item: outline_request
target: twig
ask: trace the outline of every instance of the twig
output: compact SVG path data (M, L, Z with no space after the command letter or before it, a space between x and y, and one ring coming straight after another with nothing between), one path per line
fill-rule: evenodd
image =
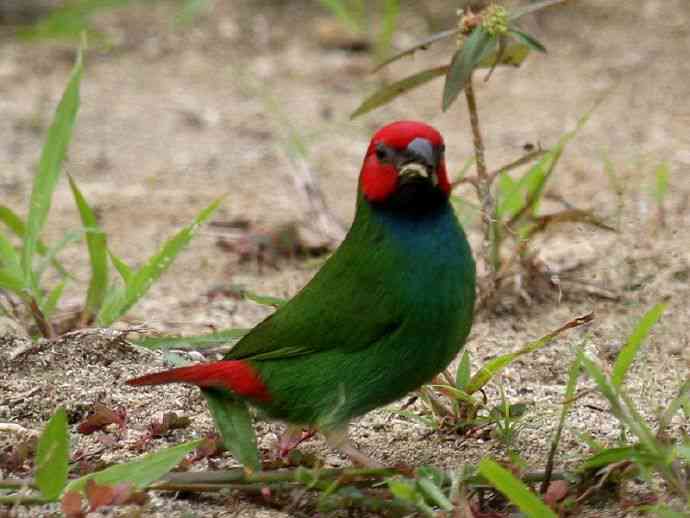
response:
M37 325L42 336L49 339L53 339L56 335L53 327L50 321L48 321L39 307L35 298L31 297L27 302L30 311Z
M509 163L501 167L495 171L489 174L489 178L490 184L500 175L521 166L531 162L545 154L547 150L543 150L540 146L538 149L528 153L512 162Z
M482 230L483 236L482 253L488 269L488 286L485 286L485 293L490 294L494 292L496 287L496 275L500 264L498 237L495 218L495 201L491 192L491 179L487 170L484 151L484 146L480 128L477 106L471 76L465 86L464 91L467 103L472 131L477 173L476 187L482 210Z
M2 495L0 498L0 505L39 505L51 503L44 498L40 496L34 495L14 495L6 496Z

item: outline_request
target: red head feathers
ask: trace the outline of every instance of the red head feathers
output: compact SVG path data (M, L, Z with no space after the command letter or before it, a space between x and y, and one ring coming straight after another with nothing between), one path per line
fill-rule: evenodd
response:
M443 138L437 130L426 124L414 121L398 121L383 127L374 134L364 159L360 179L360 187L366 199L371 202L386 202L408 178L423 178L447 196L451 192L445 164Z

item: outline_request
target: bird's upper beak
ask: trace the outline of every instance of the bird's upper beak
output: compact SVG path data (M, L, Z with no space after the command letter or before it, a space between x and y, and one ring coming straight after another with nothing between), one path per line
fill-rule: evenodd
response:
M418 137L411 142L404 151L398 153L395 158L394 163L402 182L417 180L421 178L428 179L434 186L438 185L437 169L441 156L442 151L434 146L428 139Z

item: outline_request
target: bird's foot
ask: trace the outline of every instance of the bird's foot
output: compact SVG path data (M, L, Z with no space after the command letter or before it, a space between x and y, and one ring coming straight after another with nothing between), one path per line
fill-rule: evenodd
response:
M306 429L299 426L288 425L287 429L280 437L277 447L278 458L287 458L290 452L298 446L304 441L315 435L316 430L310 428Z
M385 467L380 463L359 450L352 442L348 436L347 428L334 430L322 431L329 446L338 450L347 456L355 465L374 469Z

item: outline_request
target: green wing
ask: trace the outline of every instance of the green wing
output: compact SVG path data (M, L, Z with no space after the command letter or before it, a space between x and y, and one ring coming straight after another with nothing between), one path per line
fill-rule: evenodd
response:
M367 253L357 249L355 240L346 240L310 282L290 301L258 325L226 355L226 359L250 359L259 360L283 358L307 354L329 349L352 351L368 347L384 336L393 332L401 325L403 312L399 306L393 283L387 278L396 266L394 258L380 250Z

